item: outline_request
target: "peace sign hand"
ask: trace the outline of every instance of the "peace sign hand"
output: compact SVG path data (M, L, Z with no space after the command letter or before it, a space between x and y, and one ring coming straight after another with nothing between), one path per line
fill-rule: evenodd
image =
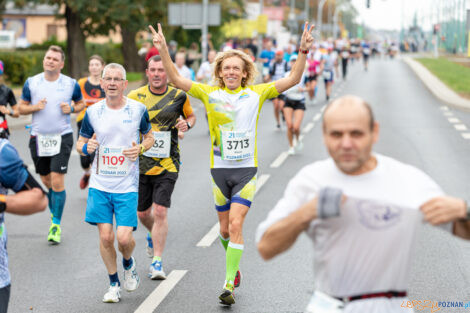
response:
M153 35L153 43L156 48L160 51L166 49L167 49L166 41L162 31L161 25L162 24L158 23L158 32L154 29L152 25L149 25L149 28Z
M308 50L313 46L314 40L313 36L311 34L315 26L312 24L309 28L308 23L309 22L305 22L304 30L301 38L300 49L303 50Z

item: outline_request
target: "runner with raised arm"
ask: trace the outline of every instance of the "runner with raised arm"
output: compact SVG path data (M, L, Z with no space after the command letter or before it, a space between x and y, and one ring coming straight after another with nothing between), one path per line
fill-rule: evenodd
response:
M218 55L215 60L214 75L217 86L212 86L195 82L181 76L171 60L161 26L158 23L158 33L152 26L148 26L153 34L153 43L160 53L165 71L171 82L178 88L199 99L204 103L207 113L212 145L211 154L211 170L214 199L220 225L220 239L226 251L226 280L219 298L222 304L229 305L235 303L233 292L234 287L240 284L239 264L244 247L243 242L242 229L244 220L253 200L256 187L256 176L258 163L257 152L257 122L261 108L266 99L277 97L281 93L299 83L306 63L306 56L314 41L311 32L314 28L306 22L301 40L299 57L297 61L301 66L294 66L289 76L270 83L250 85L256 74L256 69L254 63L248 55L238 50L228 50Z

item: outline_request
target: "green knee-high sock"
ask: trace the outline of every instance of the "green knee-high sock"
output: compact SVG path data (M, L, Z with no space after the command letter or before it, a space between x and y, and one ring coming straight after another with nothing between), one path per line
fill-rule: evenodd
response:
M224 237L219 233L219 238L225 250L226 251L227 251L227 247L230 239L230 237L226 238L222 238Z
M228 245L226 253L226 279L227 283L234 284L235 277L238 270L241 257L243 252L244 246L241 244L236 244L232 242L229 242Z

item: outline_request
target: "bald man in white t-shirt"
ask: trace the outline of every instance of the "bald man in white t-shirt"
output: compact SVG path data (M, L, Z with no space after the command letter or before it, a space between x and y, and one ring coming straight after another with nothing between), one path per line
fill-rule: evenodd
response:
M306 312L383 313L402 312L401 304L406 300L410 263L417 226L424 220L434 225L443 224L443 228L463 238L469 239L470 235L466 204L463 200L445 196L439 186L421 170L388 157L372 152L372 148L378 139L379 127L368 104L358 97L345 96L331 103L325 110L323 124L323 138L331 158L306 165L289 183L283 197L269 214L266 220L259 225L257 233L258 250L264 259L270 259L288 249L296 240L299 234L305 231L314 243L315 292L307 308ZM390 248L400 246L399 250Z

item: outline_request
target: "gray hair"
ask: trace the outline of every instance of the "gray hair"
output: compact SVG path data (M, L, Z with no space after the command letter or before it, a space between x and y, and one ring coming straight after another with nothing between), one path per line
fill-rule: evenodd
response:
M117 63L109 63L104 67L102 75L102 78L104 78L108 69L119 69L122 74L124 80L126 80L126 72L125 68L121 65Z

